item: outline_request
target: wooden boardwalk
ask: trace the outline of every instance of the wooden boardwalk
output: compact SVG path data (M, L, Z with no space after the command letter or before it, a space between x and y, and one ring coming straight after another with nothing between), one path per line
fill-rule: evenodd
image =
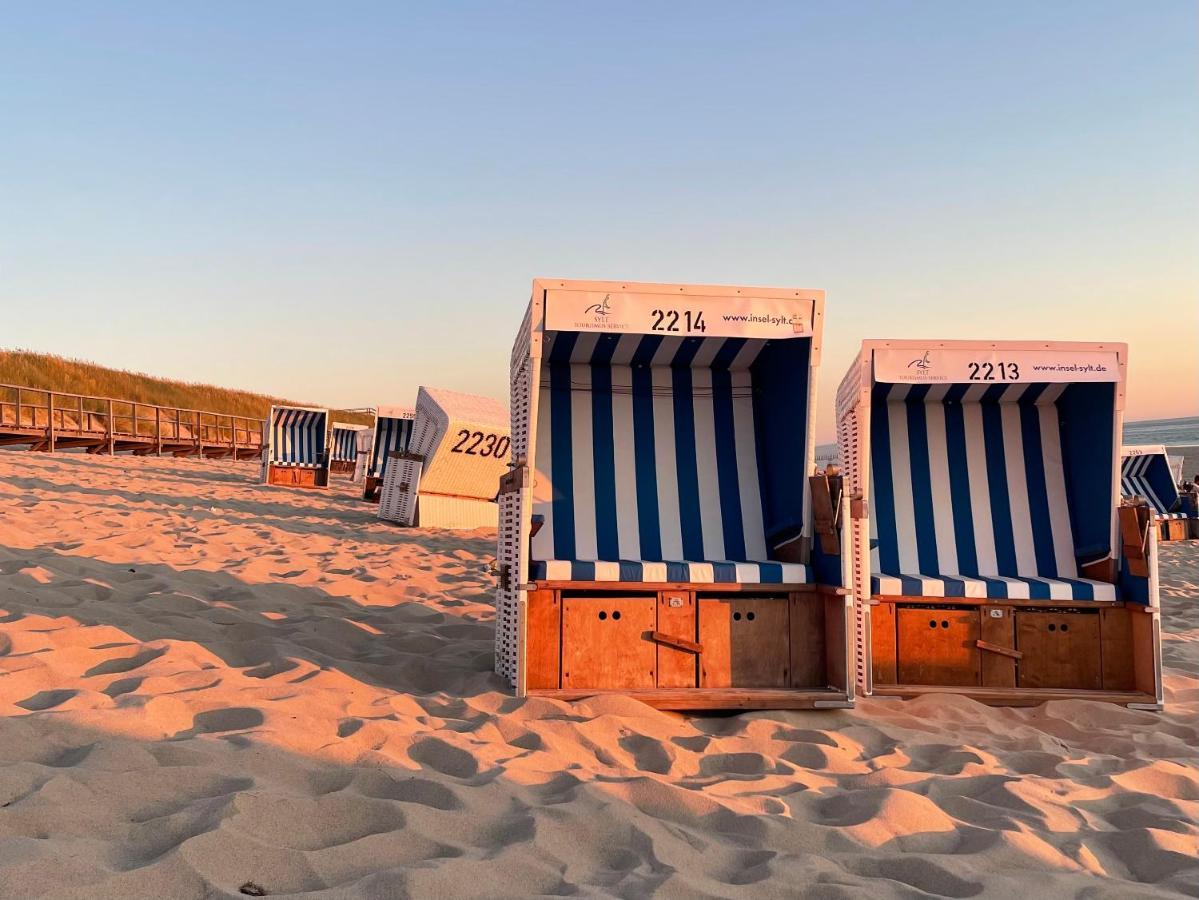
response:
M129 452L138 455L198 456L208 458L259 459L263 443L263 421L259 419L112 399L0 384L0 447L28 445L31 450L44 451L83 448L89 453L111 454Z

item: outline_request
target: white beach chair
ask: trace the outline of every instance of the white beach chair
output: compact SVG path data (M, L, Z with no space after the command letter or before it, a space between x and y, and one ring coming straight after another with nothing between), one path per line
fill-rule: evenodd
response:
M990 703L1024 705L1063 696L1086 697L1157 709L1162 700L1156 541L1146 509L1120 508L1118 473L1127 345L1057 342L867 341L842 383L837 398L838 435L850 493L864 497L853 523L859 688L866 694L909 696L938 691L964 693Z
M330 418L326 409L279 406L272 406L267 424L268 443L264 455L263 482L267 484L311 488L323 488L328 486L329 464L327 424Z
M1199 514L1193 494L1184 495L1180 493L1177 479L1164 445L1123 446L1121 462L1121 491L1126 498L1139 497L1149 504L1155 515L1161 540L1181 540L1199 536L1195 531L1199 521Z
M851 705L854 689L847 669L849 623L841 545L845 504L837 477L809 480L814 456L813 416L823 314L823 292L802 290L537 280L511 356L513 470L501 481L496 666L519 693L571 698L605 692L627 693L661 708L807 708Z
M409 446L415 414L414 408L395 405L378 406L365 472L361 478L354 478L364 484L363 499L372 502L378 502L384 475L390 456L395 453L407 453Z
M367 469L369 465L370 453L374 438L374 428L372 427L356 433L355 437L356 447L356 461L352 481L357 484L365 483Z
M333 422L331 438L330 469L331 474L353 474L358 460L358 450L359 436L365 433L369 436L370 426Z
M497 525L496 486L501 475L506 472L510 449L509 411L495 400L441 389L421 387L418 392L411 442L406 453L392 452L384 474L379 517L407 525L460 529Z

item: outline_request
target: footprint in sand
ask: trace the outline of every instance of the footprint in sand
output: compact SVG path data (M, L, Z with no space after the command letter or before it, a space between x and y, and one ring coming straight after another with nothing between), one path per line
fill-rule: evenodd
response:
M15 705L31 711L43 711L59 706L77 695L79 691L73 690L49 690L39 692L23 700L18 701Z
M471 778L478 774L479 765L475 757L468 752L437 738L428 738L412 745L408 755L415 761L433 770L452 777L463 778Z
M90 677L98 675L106 675L123 673L133 670L149 663L166 653L166 648L149 648L131 657L126 657L107 660L93 667L85 672L83 677Z

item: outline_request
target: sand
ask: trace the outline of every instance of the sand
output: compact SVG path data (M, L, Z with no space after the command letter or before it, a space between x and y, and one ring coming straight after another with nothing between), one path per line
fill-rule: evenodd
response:
M492 673L491 534L405 531L378 522L342 480L328 494L260 487L251 463L0 454L0 897L234 898L252 894L371 898L559 895L597 896L1032 897L1133 898L1199 894L1199 544L1162 547L1167 712L1158 714L1073 700L1025 710L997 710L957 697L861 702L855 711L773 712L702 718L659 713L626 698L567 703L515 699Z

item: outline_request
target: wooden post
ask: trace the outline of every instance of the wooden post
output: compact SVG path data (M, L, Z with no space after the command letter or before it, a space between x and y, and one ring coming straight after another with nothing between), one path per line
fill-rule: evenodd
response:
M47 407L48 411L47 436L47 452L53 453L55 449L54 412L54 400L52 392L47 392Z
M195 433L197 444L197 450L200 457L203 458L203 437L201 415L199 411L195 411Z
M109 456L115 455L115 426L113 401L110 398L107 402L108 419L107 428L108 435L107 446Z
M230 419L232 458L236 461L238 457L237 442L237 424L235 416L230 415L229 419Z
M17 415L16 426L18 429L22 427L22 417L21 413L22 401L21 389L18 386L17 391L17 402L16 417Z
M155 447L156 455L161 457L162 453L162 448L161 407L155 405Z
M77 427L81 433L91 429L85 426L83 408L83 398L80 394L77 399ZM90 426L90 421L86 424Z

